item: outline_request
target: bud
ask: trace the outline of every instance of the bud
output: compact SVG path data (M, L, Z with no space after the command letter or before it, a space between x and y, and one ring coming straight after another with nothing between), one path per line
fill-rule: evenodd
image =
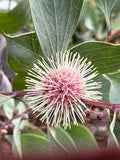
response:
M43 122L44 121L52 126L59 126L61 123L65 127L70 126L71 122L77 125L79 121L83 124L85 120L85 116L84 109L87 109L87 107L82 101L82 99L94 100L98 101L101 97L101 93L97 90L101 87L101 83L97 82L93 80L97 75L95 68L91 64L91 62L88 62L86 58L81 58L79 53L70 53L69 51L64 53L57 53L53 56L47 59L43 59L34 64L32 69L28 71L28 76L26 79L26 84L28 92L27 91L26 99L29 103L33 110L33 112L39 112L37 116L41 116L40 120Z
M24 120L27 120L29 117L27 113L23 113L21 117L23 121Z
M1 129L1 131L0 131L2 135L5 135L9 132L5 129Z
M13 112L13 117L14 117L18 116L19 112L18 108L17 110L16 108Z
M7 129L10 127L7 125L6 124L4 128Z

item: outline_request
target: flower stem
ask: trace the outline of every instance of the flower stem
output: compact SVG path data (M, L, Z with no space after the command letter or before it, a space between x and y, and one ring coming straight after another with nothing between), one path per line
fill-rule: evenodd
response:
M115 110L115 108L120 108L120 104L115 104L107 103L96 101L89 100L85 99L82 99L82 103L83 101L86 105L90 105L102 108L106 108L110 109ZM12 98L15 98L26 95L28 92L29 91L18 91L8 92L0 91L0 94L8 96L10 96L11 94Z
M107 37L105 41L108 42L109 42L117 36L118 36L119 33L120 35L120 29L116 30L116 31L112 33L107 35Z
M113 110L117 109L115 108L120 108L120 104L114 104L101 102L97 101L93 101L84 99L81 100L87 105L91 105L97 107L103 108L107 108Z
M0 130L4 128L5 128L6 125L8 125L15 119L22 117L23 114L26 114L30 112L32 110L29 108L22 113L17 115L18 116L13 116L12 118L5 122L3 122L2 127L1 125Z

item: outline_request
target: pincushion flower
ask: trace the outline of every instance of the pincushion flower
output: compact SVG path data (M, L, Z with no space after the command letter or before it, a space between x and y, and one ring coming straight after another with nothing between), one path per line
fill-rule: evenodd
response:
M97 100L101 99L101 94L98 90L101 86L100 82L95 82L93 79L96 77L97 73L96 73L94 68L91 64L91 62L87 62L87 59L83 58L81 58L79 53L75 53L73 54L68 51L64 54L60 53L56 53L53 57L40 60L35 64L33 64L33 68L32 69L28 71L28 76L26 79L26 84L28 92L26 96L26 98L30 104L33 110L33 112L35 112L39 113L38 116L41 116L41 121L46 121L46 124L53 126L57 126L61 124L65 127L70 126L70 123L78 124L79 121L84 123L84 119L85 115L84 111L87 107L82 101L82 99L93 100Z

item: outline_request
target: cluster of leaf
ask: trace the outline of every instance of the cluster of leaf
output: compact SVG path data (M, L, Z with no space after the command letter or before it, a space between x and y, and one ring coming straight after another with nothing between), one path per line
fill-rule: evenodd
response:
M78 150L83 149L81 150L90 149L97 149L98 147L94 137L93 136L87 128L82 125L77 126L75 125L71 125L71 128L67 128L65 131L63 128L59 127L54 128L48 127L47 132L47 134L46 134L35 126L28 122L28 120L24 120L20 119L23 117L20 117L13 120L12 123L14 126L13 135L6 135L5 138L11 143L13 152L15 156L24 157L22 156L33 155L39 155L40 153L44 153L48 150L48 153L62 152L67 153L80 151ZM23 113L26 109L27 106L22 102L20 102L16 104L15 100L9 96L5 96L1 95L0 100L0 105L2 105L7 117L10 120L12 118L14 110L18 108L19 114ZM23 130L22 134L21 130Z
M17 36L12 37L5 34L6 39L7 41L8 59L9 64L12 69L17 75L14 80L13 85L13 90L20 90L25 89L25 78L27 74L27 70L31 68L33 63L42 56L49 56L54 53L59 52L63 52L69 48L70 51L74 53L77 52L82 56L86 57L88 61L92 61L93 65L97 68L99 74L97 80L102 82L102 86L101 91L103 93L103 97L102 101L107 102L116 103L120 103L119 92L120 94L120 71L119 73L120 65L120 45L118 45L101 41L94 41L96 40L100 40L105 38L107 29L113 29L114 31L118 29L119 23L118 19L115 17L119 17L119 0L111 1L113 0L28 0L21 0L21 2L11 11L7 13L0 13L0 32L11 33L18 31L26 23L30 20L32 13L32 18L35 29L35 32L24 34ZM30 152L29 149L33 150L28 146L31 146L35 149L50 148L47 146L52 146L53 148L57 146L62 150L68 151L73 149L75 150L80 147L90 145L96 146L94 139L90 133L85 127L81 126L72 126L71 130L69 129L65 130L59 127L57 128L49 128L48 133L48 137L41 131L29 131L25 133L20 135L20 130L19 123L14 130L15 134L13 135L14 139L14 143L16 143L19 155L21 155L21 145L27 148L22 150L26 150ZM112 144L119 146L116 136L118 137L119 126L116 122L116 115L114 114L113 120L110 126L111 133L109 139L109 147ZM91 41L85 41L87 40L93 40ZM77 45L73 44L77 42ZM114 129L116 134L114 134ZM81 145L78 147L76 146Z

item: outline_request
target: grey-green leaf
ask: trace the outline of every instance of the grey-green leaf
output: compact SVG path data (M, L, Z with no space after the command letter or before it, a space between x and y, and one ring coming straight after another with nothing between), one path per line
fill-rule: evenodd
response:
M117 118L116 121L114 129L114 133L116 137L120 147L120 122Z
M83 0L29 0L32 14L33 20L37 34L39 40L43 51L45 55L50 55L50 54L62 51L63 52L68 49L67 48L69 43L69 41L75 29L81 10L83 4Z
M21 139L20 125L21 121L22 120L18 119L14 129L13 131L13 135L12 148L13 152L15 156L20 156L18 157L22 158L22 152Z
M119 144L116 137L114 133L114 131L116 120L116 113L114 113L112 121L110 125L110 132L108 142L108 148L120 148Z
M95 0L98 6L104 14L104 15L107 21L110 17L110 15L113 8L117 1L118 0Z
M75 151L76 149L75 143L74 142L71 137L63 128L59 127L54 127L56 128L48 128L48 134L50 142L50 146L52 153L54 150L58 151L62 151L66 152Z
M76 46L69 50L75 53L76 52L80 53L81 57L85 57L86 58L90 61L92 61L92 63L96 68L97 66L97 71L100 73L105 74L103 73L108 73L113 72L120 68L120 45L116 45L108 43L101 42L96 42L98 41L94 42L87 42L80 44Z
M87 11L85 17L85 25L89 30L93 31L97 31L98 27L99 23L98 25L97 17L96 8L94 7L90 7L90 5L91 1L88 1L87 3L87 0L85 6L86 4L85 8L86 6L85 10L87 7Z
M12 69L16 72L18 73L15 78L13 84L13 90L21 90L25 88L25 78L27 74L28 69L32 69L31 68L33 64L34 63L43 56L40 45L35 33L33 32L34 33L24 34L15 37L11 37L6 35L7 43L8 61L11 68Z
M7 43L8 59L10 66L15 72L19 73L23 73L25 74L28 69L32 66L33 62L37 60L38 57L42 54L40 46L35 33L33 32L34 33L29 33L20 35L15 37L11 37L6 35Z
M11 98L12 98L12 96L8 96L0 94L0 107Z
M66 130L67 132L72 138L77 147L78 150L83 149L97 149L97 145L96 141L94 137L87 127L86 127L82 125L77 126L75 125L71 125L71 126L70 130L69 128Z
M120 79L120 72L115 72L117 73L112 72L114 73L110 73L105 75L106 79L108 79L109 80L111 85L110 84L109 98L111 103L119 104L120 102L120 81L119 83Z
M18 31L31 20L31 15L30 11L29 2L28 0L21 0L17 6L12 10L8 12L2 13L1 11L0 14L0 32L11 33L17 32Z
M9 120L10 119L11 119L13 115L13 112L15 108L15 100L11 98L12 99L7 100L4 104L3 107L5 114Z
M103 75L99 74L96 78L94 78L95 81L100 82L101 82L101 88L98 90L102 93L102 97L101 101L104 102L109 103L110 102L109 99L109 93L111 84L110 83L108 79L105 79L107 78Z
M30 155L28 156L33 155L31 156L36 155L37 155L41 153L45 153L48 152L49 142L49 141L45 136L41 136L44 134L40 132L42 131L27 131L26 133L22 134L21 133L21 137L22 147L23 155Z
M20 91L18 90L22 90L26 88L25 85L25 79L27 75L27 71L26 73L21 73L17 74L15 78L14 79L12 86L14 91L16 90Z

